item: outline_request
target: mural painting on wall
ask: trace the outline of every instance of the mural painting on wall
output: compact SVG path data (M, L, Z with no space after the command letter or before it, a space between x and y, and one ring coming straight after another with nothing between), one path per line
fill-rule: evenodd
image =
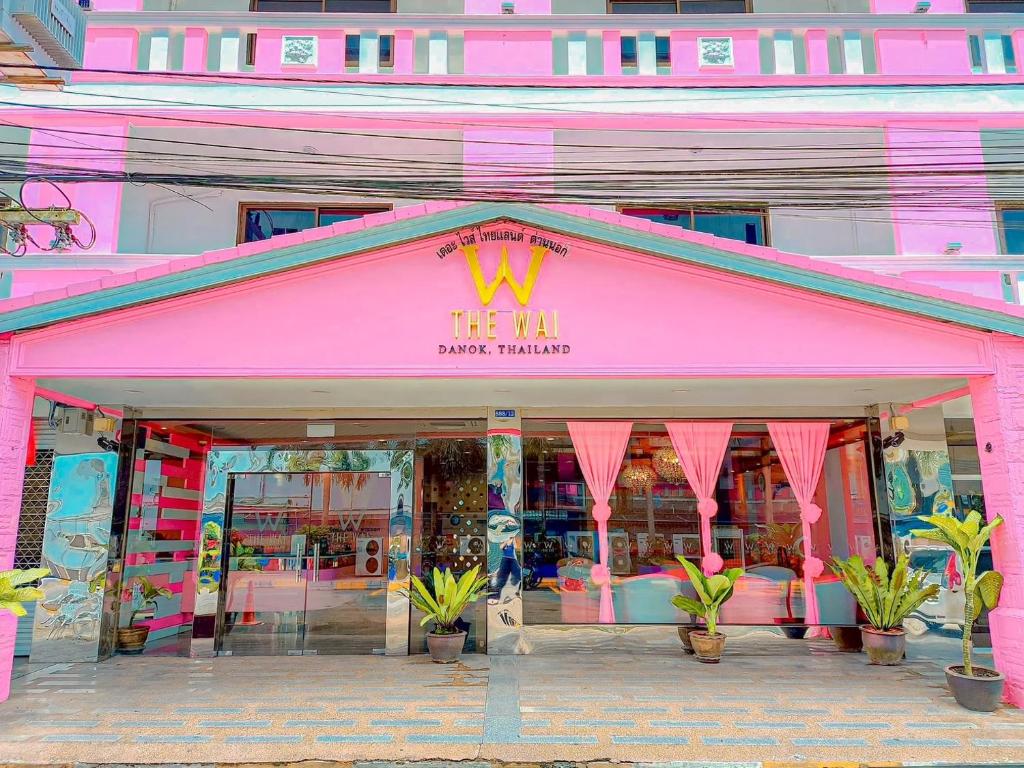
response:
M341 487L351 484L356 491L373 473L390 478L390 504L387 542L382 545L387 554L387 650L389 654L405 653L408 645L408 603L397 591L409 582L409 553L413 513L412 509L414 464L412 451L369 451L328 449L303 451L267 447L213 450L208 455L204 493L195 614L199 616L211 616L217 613L220 586L224 576L221 569L223 547L228 546L239 570L260 570L260 565L244 538L233 534L232 540L224 542L225 515L227 511L229 482L232 475L288 474L310 476L310 482L316 482L315 476L323 473L338 474ZM361 530L363 515L339 513L339 525L333 528L308 523L292 533L295 540L317 539L326 536L340 536L355 541ZM260 522L267 530L275 532L286 523L283 513L273 517L261 518Z
M55 456L49 492L48 512L40 564L52 572L41 584L45 596L38 604L34 623L32 659L42 661L89 661L97 658L113 504L113 493L118 457L113 452Z
M916 517L934 514L951 515L955 510L952 474L948 452L944 450L928 449L916 449L905 444L886 448L884 452L888 501L893 520L893 531L898 546L909 552L911 539L909 531L920 524Z
M910 530L921 527L919 515L956 515L956 508L951 468L948 450L935 447L935 442L922 442L917 446L908 440L899 446L890 446L884 450L886 477L894 541L898 551L909 553L911 567L926 572L926 583L939 585L937 599L928 601L904 621L904 628L912 635L922 635L929 632L957 632L964 622L965 604L962 573L955 554L949 547L934 541L911 537Z
M521 587L523 578L521 545L522 535L522 437L517 431L488 434L487 497L487 515L488 565L490 584L488 603L490 627L519 627L522 622Z

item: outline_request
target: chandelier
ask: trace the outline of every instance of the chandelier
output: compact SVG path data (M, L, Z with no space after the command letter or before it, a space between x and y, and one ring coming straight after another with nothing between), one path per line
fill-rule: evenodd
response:
M661 478L669 483L678 484L683 482L685 478L685 474L681 466L679 458L674 449L665 447L657 450L653 453L653 465L654 469Z
M651 489L657 479L656 473L649 466L641 464L632 464L623 471L623 478L634 493L645 493Z

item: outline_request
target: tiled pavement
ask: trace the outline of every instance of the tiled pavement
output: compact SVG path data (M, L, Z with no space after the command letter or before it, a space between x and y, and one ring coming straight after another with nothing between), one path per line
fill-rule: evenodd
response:
M868 667L863 656L839 654L828 641L789 641L763 632L730 638L727 658L716 668L682 655L672 632L653 629L642 639L635 635L595 650L593 643L542 646L540 654L512 657L468 656L458 665L433 665L426 657L259 657L204 660L117 657L102 664L21 666L10 701L0 706L0 762L232 762L311 759L350 760L491 759L509 761L592 760L651 761L831 761L933 763L1024 762L1024 711L1007 708L990 715L961 711L946 692L941 668L933 661L912 659L899 668Z

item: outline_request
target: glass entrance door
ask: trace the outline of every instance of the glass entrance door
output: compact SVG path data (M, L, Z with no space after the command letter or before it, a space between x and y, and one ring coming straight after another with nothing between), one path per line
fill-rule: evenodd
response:
M391 486L390 474L381 472L236 473L228 487L229 503L226 516L224 558L216 648L219 653L242 655L383 653L385 647L388 545Z

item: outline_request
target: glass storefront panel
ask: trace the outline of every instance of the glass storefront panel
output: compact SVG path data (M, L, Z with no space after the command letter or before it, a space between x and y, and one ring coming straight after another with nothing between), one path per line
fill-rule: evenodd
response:
M396 564L427 580L434 565L460 574L477 563L486 571L484 420L244 420L128 422L124 431L138 430L126 535L126 556L120 597L119 624L124 627L137 606L140 576L174 593L137 614L138 621L152 626L145 653L189 654L198 574L199 529L207 454L214 449L272 448L276 451L413 451L415 460L412 544L409 561ZM390 487L387 473L307 472L299 471L233 474L225 528L224 577L216 626L198 637L216 636L218 651L239 654L383 652L390 543L396 532L388 530ZM484 601L467 611L468 650L484 650L487 637ZM425 628L411 616L411 652L425 652Z
M636 424L610 501L609 558L617 624L672 624L686 621L669 602L684 588L685 574L675 557L683 556L698 564L702 556L697 498L687 482L663 424ZM778 625L803 622L803 547L799 508L763 423L735 425L716 492L719 511L712 521L712 547L730 567L744 568L745 574L722 613L725 624ZM565 422L524 421L524 446L526 468L524 617L527 624L598 624L599 590L590 577L590 568L599 558L597 527L591 516L592 503ZM815 500L825 513L813 527L812 554L826 562L833 556L862 555L871 563L877 547L864 423L835 422ZM851 597L827 569L815 582L822 624L855 624L855 607Z

